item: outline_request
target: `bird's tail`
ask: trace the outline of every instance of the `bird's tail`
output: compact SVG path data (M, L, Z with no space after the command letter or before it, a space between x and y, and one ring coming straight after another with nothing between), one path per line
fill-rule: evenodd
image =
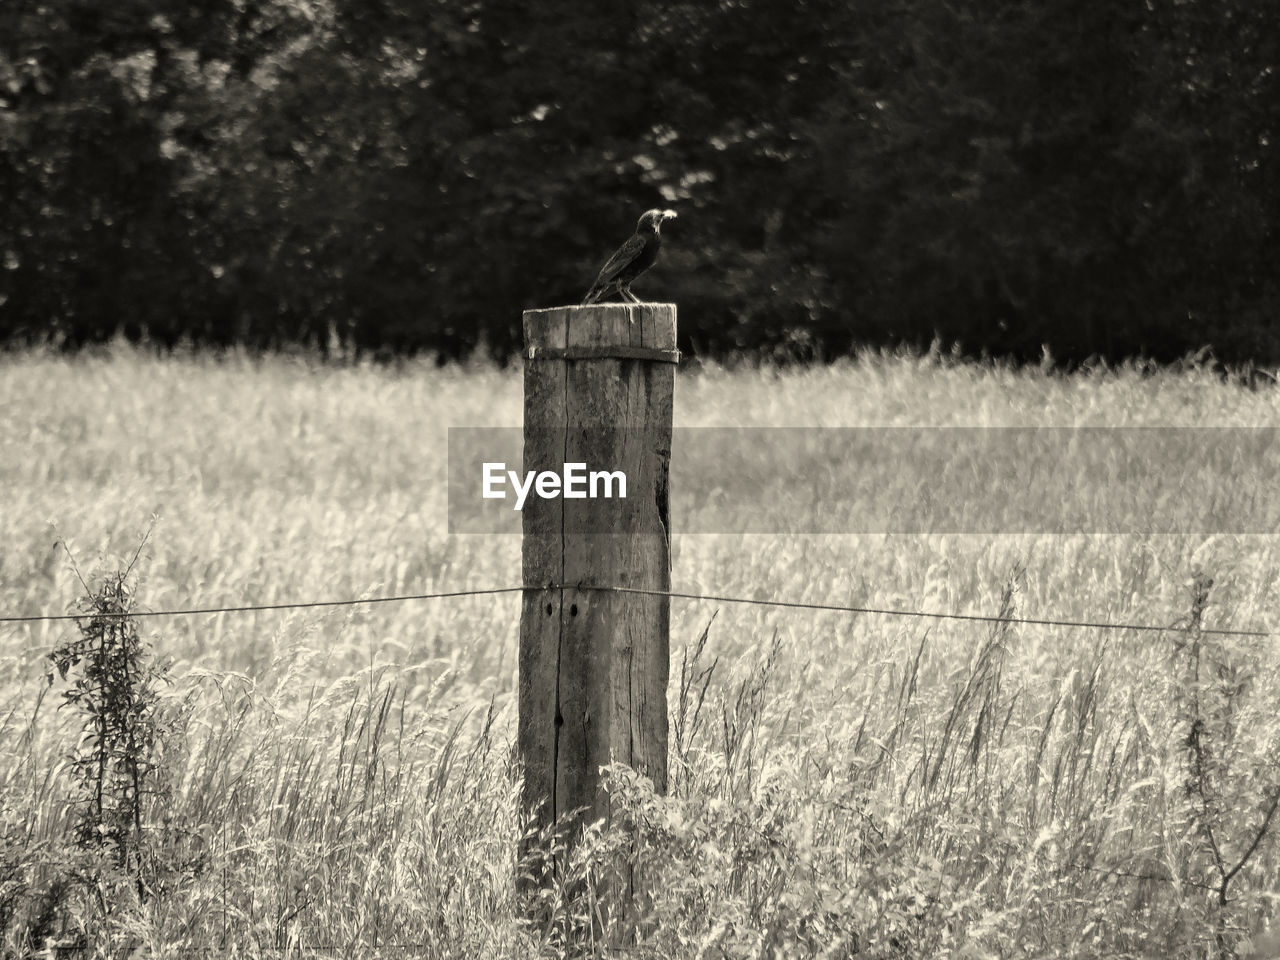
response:
M603 293L606 288L602 286L595 285L587 291L580 304L585 305L595 303Z

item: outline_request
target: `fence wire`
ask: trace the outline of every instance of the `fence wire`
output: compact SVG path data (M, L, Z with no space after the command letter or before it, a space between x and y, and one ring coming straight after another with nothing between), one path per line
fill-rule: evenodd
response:
M846 613L876 616L1011 624L1016 625L1146 632L1183 632L1188 628L1184 622L1164 624L1016 617L985 614L930 611L800 601L606 585L553 583L541 585L522 585L379 597L174 609L154 611L89 611L82 613L54 615L21 615L0 617L0 622L13 624L117 617L124 618L166 617L341 607L494 595L530 591L571 590L652 596L674 599ZM1201 627L1198 632L1205 635L1268 638L1272 633L1263 630Z

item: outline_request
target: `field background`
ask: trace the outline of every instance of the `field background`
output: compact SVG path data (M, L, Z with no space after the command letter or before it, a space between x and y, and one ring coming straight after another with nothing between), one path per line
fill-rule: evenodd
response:
M674 601L672 619L673 785L666 801L621 777L616 786L642 826L646 864L661 877L652 930L635 956L1219 956L1276 956L1280 851L1274 823L1219 901L1215 847L1229 869L1245 852L1280 782L1280 655L1273 640L1204 638L1204 656L1237 679L1202 691L1216 759L1206 796L1186 790L1188 703L1178 636L891 619ZM520 926L513 884L517 781L511 759L519 599L512 596L139 621L144 635L173 665L161 699L175 731L164 757L173 796L154 816L163 825L166 895L117 908L110 938L164 956L330 950L365 956L415 943L415 956L554 956L558 931ZM520 539L446 534L446 428L520 425L520 372L483 365L324 366L304 357L200 354L163 359L118 345L98 356L8 355L0 372L0 614L63 614L83 591L57 538L65 538L85 575L118 569L158 517L137 565L141 608L235 605L518 585ZM1207 626L1276 628L1280 536L1039 535L675 536L674 589L876 606L1166 624L1188 616L1192 576L1214 577ZM1195 363L1159 372L1132 367L1064 375L928 356L870 355L824 368L706 370L677 379L676 426L1273 426L1280 422L1280 392L1252 392ZM58 622L0 626L0 898L9 949L17 951L64 863L76 719L49 684L47 654L75 630ZM680 696L681 665L695 654L708 684ZM66 893L61 934L95 914ZM884 464L859 464L889 485L917 483ZM845 472L823 463L813 477L838 495ZM1206 511L1235 509L1205 490Z

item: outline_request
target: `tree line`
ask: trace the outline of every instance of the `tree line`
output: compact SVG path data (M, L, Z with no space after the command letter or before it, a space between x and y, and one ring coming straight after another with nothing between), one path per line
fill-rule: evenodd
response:
M344 344L373 352L509 353L518 348L520 309L578 301L603 261L649 206L677 208L661 263L635 285L637 294L680 304L683 346L710 355L742 352L802 358L839 356L863 344L957 342L967 351L1037 358L1044 343L1060 358L1145 356L1166 360L1210 344L1221 358L1280 362L1280 171L1274 141L1280 134L1280 5L1230 0L1136 0L1106 5L1053 0L548 0L4 0L0 15L0 341L87 345L122 333L163 343Z

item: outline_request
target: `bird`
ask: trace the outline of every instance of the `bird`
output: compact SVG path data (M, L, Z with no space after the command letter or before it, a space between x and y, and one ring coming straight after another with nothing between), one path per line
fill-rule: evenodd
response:
M649 209L639 219L635 232L622 246L618 248L601 269L595 281L583 299L582 304L596 303L612 289L626 302L639 303L641 301L630 292L630 284L655 263L661 244L660 226L667 220L676 218L677 214L671 210Z

